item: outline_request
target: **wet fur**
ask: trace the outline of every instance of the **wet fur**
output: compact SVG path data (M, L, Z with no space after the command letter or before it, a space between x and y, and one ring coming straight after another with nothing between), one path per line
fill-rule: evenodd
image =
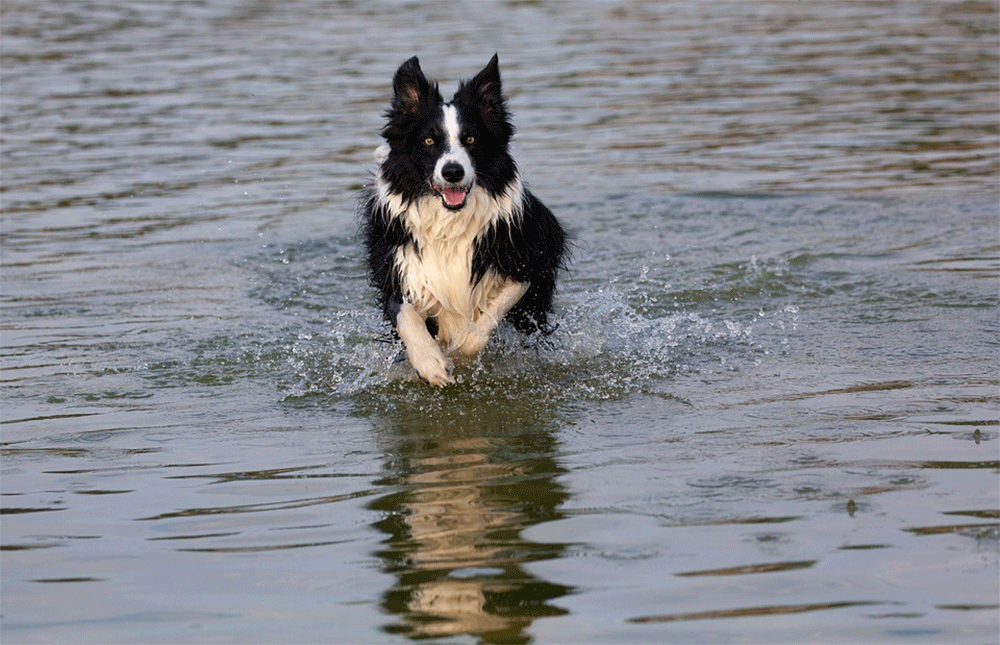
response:
M481 351L502 319L524 334L547 333L557 277L566 253L566 234L554 216L525 186L508 148L514 132L495 57L473 79L461 83L451 102L444 102L437 85L425 77L415 56L400 66L393 80L394 93L382 134L387 142L379 149L373 184L364 193L361 208L361 229L370 275L383 313L403 342L410 362L422 379L439 386L451 382L449 354L474 355Z

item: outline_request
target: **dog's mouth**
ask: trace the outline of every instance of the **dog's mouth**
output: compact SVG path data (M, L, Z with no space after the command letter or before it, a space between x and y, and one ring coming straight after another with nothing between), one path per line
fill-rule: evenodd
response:
M463 187L442 187L432 183L433 190L440 196L446 208L453 210L461 209L465 205L471 186Z

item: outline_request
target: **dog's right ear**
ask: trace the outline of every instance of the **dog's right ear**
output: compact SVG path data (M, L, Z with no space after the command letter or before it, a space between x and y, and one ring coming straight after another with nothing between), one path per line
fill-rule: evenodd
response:
M420 67L418 58L414 56L399 67L395 74L393 82L394 92L392 108L404 114L410 115L415 114L428 102L436 88L427 80Z

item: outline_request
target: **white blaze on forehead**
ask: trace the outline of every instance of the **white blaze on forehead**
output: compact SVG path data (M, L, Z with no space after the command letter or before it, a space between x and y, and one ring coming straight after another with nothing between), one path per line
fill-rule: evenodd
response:
M449 183L443 178L442 171L444 165L450 162L458 163L464 168L465 175L458 185L469 186L475 178L475 173L470 156L462 144L461 137L461 126L459 119L458 111L454 105L446 104L443 108L443 124L446 141L446 148L444 153L438 160L435 166L434 177L435 182L441 185Z
M459 123L458 112L454 105L448 104L443 107L444 119L444 127L448 143L449 152L461 148L460 136L461 132L461 127Z

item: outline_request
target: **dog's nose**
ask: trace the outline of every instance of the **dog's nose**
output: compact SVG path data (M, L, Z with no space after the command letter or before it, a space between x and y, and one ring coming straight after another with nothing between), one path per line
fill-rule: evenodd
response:
M464 169L462 165L456 162L447 162L442 168L441 172L444 179L449 182L454 183L460 182L464 176Z

